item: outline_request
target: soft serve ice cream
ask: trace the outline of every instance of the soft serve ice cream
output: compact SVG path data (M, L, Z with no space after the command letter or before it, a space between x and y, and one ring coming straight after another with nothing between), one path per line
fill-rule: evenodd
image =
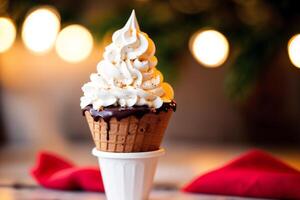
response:
M170 118L173 113L176 109L176 103L173 99L173 90L171 86L163 81L163 75L156 69L157 61L155 55L155 46L152 40L145 33L141 32L133 11L128 21L124 27L113 34L112 39L112 43L106 47L102 58L97 67L97 73L91 74L90 81L82 87L84 94L81 98L81 107L90 129L97 150L108 152L137 152L154 151L159 149Z
M163 81L163 76L160 71L156 69L157 59L155 56L155 46L153 41L148 36L148 35L140 30L134 11L133 11L125 26L121 29L116 31L112 37L112 43L106 47L102 59L97 66L97 73L90 74L90 82L86 83L82 88L84 95L82 96L80 105L83 110L87 105L91 105L96 110L100 110L105 107L113 105L123 107L142 106L146 105L152 108L160 108L164 103L168 103L172 101L174 95L172 87L167 83Z

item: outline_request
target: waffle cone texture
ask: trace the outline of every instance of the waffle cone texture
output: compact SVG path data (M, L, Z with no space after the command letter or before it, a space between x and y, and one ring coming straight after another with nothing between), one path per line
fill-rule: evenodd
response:
M130 116L122 119L119 121L115 118L111 118L109 122L109 130L108 125L101 117L98 122L94 120L90 113L86 110L85 114L91 133L97 149L101 151L114 152L141 152L158 150L159 149L166 129L170 118L173 112L171 109L167 112L161 112L157 114L153 113L146 113L143 117L139 119L134 116Z

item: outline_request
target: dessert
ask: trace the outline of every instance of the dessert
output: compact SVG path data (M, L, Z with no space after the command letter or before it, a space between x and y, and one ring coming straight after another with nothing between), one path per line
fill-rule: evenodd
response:
M82 86L83 94L80 105L86 118L97 149L101 151L116 152L138 152L158 150L160 146L163 136L169 120L172 114L176 109L176 104L174 100L174 93L172 87L167 83L163 81L163 76L160 71L156 68L157 62L155 55L155 45L148 35L140 30L134 10L124 27L114 33L112 37L112 43L107 46L103 54L103 58L97 66L97 73L91 74L90 81Z

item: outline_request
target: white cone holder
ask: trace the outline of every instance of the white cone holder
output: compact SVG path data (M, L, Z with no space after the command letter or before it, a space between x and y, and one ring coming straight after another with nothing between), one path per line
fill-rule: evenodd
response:
M156 169L158 158L164 154L166 150L162 149L162 148L156 151L145 152L129 153L119 153L98 151L95 147L91 153L98 158L100 168L105 189L106 196L108 200L144 200L148 199Z

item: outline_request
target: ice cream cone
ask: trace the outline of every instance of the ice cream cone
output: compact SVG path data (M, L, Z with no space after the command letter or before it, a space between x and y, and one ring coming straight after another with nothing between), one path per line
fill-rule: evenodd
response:
M158 150L161 143L170 118L173 112L174 111L170 110L166 112L152 113L146 113L143 117L139 119L134 116L130 116L123 119L119 121L115 118L110 119L110 122L105 122L101 117L97 122L94 119L88 111L84 112L94 141L96 146L97 150L109 152L142 152Z

